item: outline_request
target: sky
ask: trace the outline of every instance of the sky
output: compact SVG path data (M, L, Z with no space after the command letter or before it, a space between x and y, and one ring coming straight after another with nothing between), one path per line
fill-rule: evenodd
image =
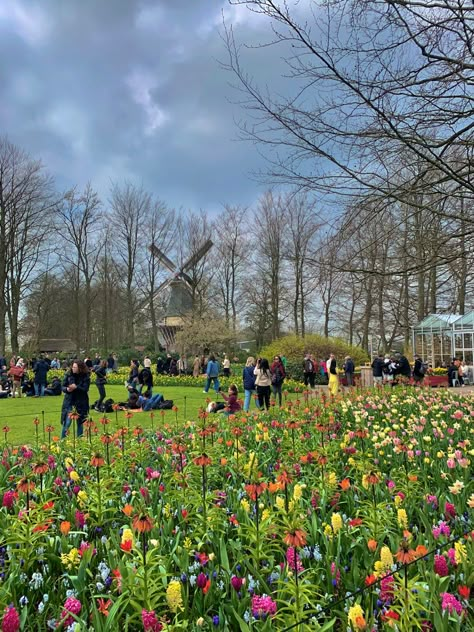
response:
M0 133L35 157L41 159L61 190L77 185L81 188L89 181L105 200L108 196L111 182L129 180L141 185L171 207L216 212L225 204L250 206L266 188L253 174L265 168L264 160L253 144L240 140L236 121L246 116L237 102L239 95L232 86L233 76L220 65L227 60L222 34L222 19L233 25L238 40L260 42L269 35L269 21L241 6L231 6L224 0L0 0L0 83ZM250 72L260 80L277 80L277 72L270 51L246 52Z

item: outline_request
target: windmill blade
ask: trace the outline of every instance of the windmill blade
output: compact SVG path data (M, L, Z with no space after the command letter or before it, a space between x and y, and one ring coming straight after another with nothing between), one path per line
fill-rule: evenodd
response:
M185 272L191 268L199 261L204 257L213 245L212 239L208 239L199 249L199 250L195 253L185 262L181 268L181 272Z
M154 292L153 295L153 300L164 290L167 288L174 279L174 277L169 277L164 281L162 282ZM149 302L149 298L145 298L140 304L139 307L141 309L145 307Z
M175 273L177 269L176 265L153 243L149 247L149 249L155 258L159 260L167 269L174 273Z

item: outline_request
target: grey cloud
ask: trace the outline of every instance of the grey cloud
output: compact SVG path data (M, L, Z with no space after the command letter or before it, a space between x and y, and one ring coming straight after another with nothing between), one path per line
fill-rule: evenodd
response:
M227 84L233 79L218 66L217 59L225 59L225 48L219 35L221 9L243 34L258 41L264 38L263 20L219 0L207 3L190 0L157 1L117 0L113 2L45 0L15 0L16 13L0 12L0 55L10 61L0 69L3 92L0 104L2 127L12 140L43 160L62 188L91 181L106 199L111 179L130 178L138 181L171 205L215 210L223 203L247 204L254 201L262 187L247 176L249 172L264 165L252 144L238 142L234 119L242 115L240 108L230 102L236 95ZM260 51L252 71L262 78L277 79L270 52ZM14 0L3 0L12 5Z

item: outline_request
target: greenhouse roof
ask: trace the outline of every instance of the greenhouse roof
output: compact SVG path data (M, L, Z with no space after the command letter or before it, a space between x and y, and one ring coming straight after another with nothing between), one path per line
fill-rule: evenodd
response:
M464 315L459 317L456 321L455 324L456 329L461 328L468 326L472 329L474 322L474 311L471 311Z
M453 323L457 322L460 318L465 318L457 314L431 314L426 317L414 327L415 330L426 329L450 329Z

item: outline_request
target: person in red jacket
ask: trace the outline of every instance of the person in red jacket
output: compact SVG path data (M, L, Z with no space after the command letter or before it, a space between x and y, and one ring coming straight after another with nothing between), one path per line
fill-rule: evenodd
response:
M11 393L13 398L17 397L21 397L21 386L22 380L25 370L23 361L21 358L12 366L11 364L8 374L12 379L12 389Z

